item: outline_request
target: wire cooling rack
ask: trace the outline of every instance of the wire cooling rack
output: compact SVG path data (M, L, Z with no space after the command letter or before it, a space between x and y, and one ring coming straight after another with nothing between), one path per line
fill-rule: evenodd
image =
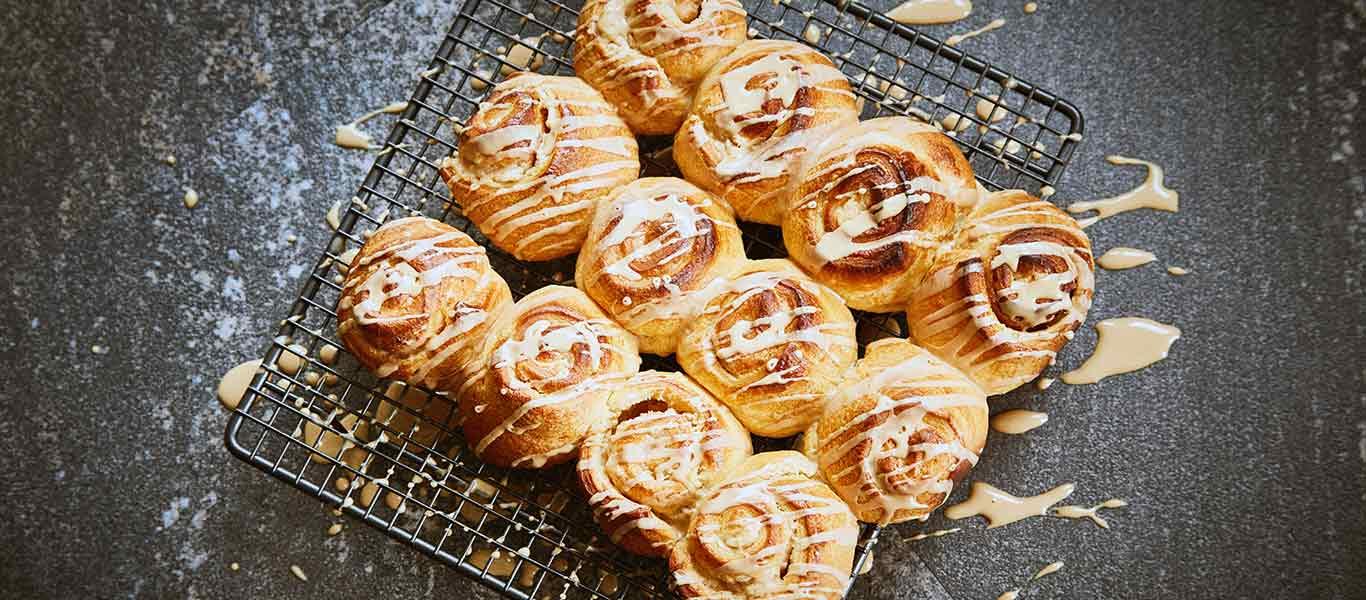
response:
M668 597L663 561L634 557L616 549L599 531L579 493L571 467L532 472L504 470L480 463L462 444L452 402L445 397L376 378L358 366L337 341L335 307L346 257L388 218L422 214L438 218L486 242L461 213L438 174L438 163L455 149L456 127L472 114L489 87L522 67L549 74L571 75L570 51L577 9L554 0L467 0L354 198L341 210L336 234L311 271L225 433L232 454L330 506L452 566L510 598L539 599ZM1053 95L942 42L896 23L858 3L833 0L747 0L751 36L804 41L831 56L864 100L863 117L905 113L946 127L961 145L981 181L990 188L1036 189L1056 182L1079 142L1083 120L1075 107ZM572 284L573 258L527 265L489 246L489 259L518 297L549 284ZM751 259L786 255L777 228L744 224L746 249ZM858 314L860 343L906 331L904 317ZM668 139L644 139L641 153L647 175L677 174L668 157ZM861 533L855 572L864 565L879 530L866 525ZM527 65L510 63L508 50L520 44L534 50ZM646 356L645 368L677 370L673 360Z

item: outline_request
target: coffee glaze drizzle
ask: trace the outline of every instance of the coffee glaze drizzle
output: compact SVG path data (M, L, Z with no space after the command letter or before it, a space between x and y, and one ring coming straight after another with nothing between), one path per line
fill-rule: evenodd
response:
M1089 240L1072 218L1051 204L1018 191L992 193L967 222L952 252L946 254L916 293L907 314L915 341L964 371L990 395L1001 394L1037 377L1085 319L1094 294L1094 270Z
M816 479L816 465L798 453L787 451L754 455L738 469L738 473L714 490L700 505L686 535L670 552L670 569L677 592L684 598L800 598L816 600L841 598L849 581L858 534L857 523L849 509L825 484Z
M794 168L806 151L828 136L831 127L856 121L858 114L856 99L845 75L825 56L797 42L758 40L744 43L703 80L690 114L676 134L674 156L685 177L730 202L741 220L780 225L785 206L785 193Z
M970 166L951 140L931 126L902 116L869 120L838 129L804 160L788 214L783 221L783 240L793 260L813 277L839 291L853 309L892 313L903 308L927 270L952 239L959 213L965 213L980 199Z
M1128 211L1145 208L1174 212L1179 211L1179 193L1165 186L1165 172L1156 163L1116 155L1107 157L1107 161L1116 166L1142 166L1147 168L1147 176L1140 186L1126 193L1106 199L1071 203L1066 209L1072 213L1096 212L1095 216L1082 221L1082 226L1087 227L1099 220Z
M603 97L577 78L518 73L497 86L462 131L458 152L443 161L440 172L467 217L498 246L522 260L548 260L578 251L591 219L595 203L614 188L637 178L640 167L637 144L629 129Z
M1147 264L1156 260L1156 256L1150 252L1134 248L1122 247L1116 247L1107 251L1096 260L1097 265L1108 270L1121 270L1133 268Z
M685 118L697 84L715 64L746 39L746 12L738 0L589 0L582 9L575 36L574 66L576 73L616 105L633 130L640 135L673 134Z
M731 408L751 432L768 437L785 437L802 431L818 417L826 394L832 390L846 367L853 363L857 355L854 318L835 293L807 278L787 260L777 259L750 262L728 281L717 279L703 291L699 310L684 329L678 350L678 362L689 374Z
M1015 435L1025 433L1043 425L1048 421L1047 413L1019 409L1015 409L998 414L991 419L991 426L993 430L1002 433Z
M730 470L752 454L749 435L727 409L684 374L645 371L622 383L608 401L609 418L593 426L583 445L577 471L595 518L614 543L632 552L650 556L665 556L674 542L681 537L702 493Z
M1070 519L1088 519L1103 529L1109 529L1109 523L1097 513L1103 509L1114 509L1128 507L1128 502L1121 499L1110 499L1092 506L1086 507L1072 505L1053 508L1052 516Z
M949 497L956 483L975 465L987 437L987 399L980 389L957 370L927 352L902 339L883 339L867 346L867 355L856 364L836 391L830 395L818 427L818 462L824 479L841 495L860 520L884 525L909 520L924 520Z
M1040 495L1029 497L1017 497L983 482L973 482L969 499L950 507L944 512L948 518L956 520L981 515L989 521L988 528L995 528L1011 524L1026 518L1046 515L1052 506L1071 495L1075 489L1075 485L1070 483L1058 486Z
M727 204L680 178L644 178L619 188L597 208L593 224L577 261L575 283L627 329L639 335L642 352L666 355L674 352L682 326L703 299L701 292L714 281L726 279L744 263L743 239Z
M1172 344L1182 335L1178 328L1148 319L1133 317L1107 319L1096 324L1098 339L1094 352L1080 368L1063 374L1061 378L1064 383L1076 385L1097 383L1106 377L1139 370L1166 358Z
M602 313L587 296L575 288L547 286L521 299L495 327L488 352L487 366L478 392L460 400L460 410L469 447L483 460L500 466L539 468L569 460L592 425L605 419L608 396L640 368L635 338Z
M906 24L942 24L954 22L965 18L970 15L973 7L971 0L909 0L887 12L888 17L898 22Z
M422 216L394 220L377 229L351 261L337 306L339 337L360 364L379 376L434 388L455 390L461 388L478 369L478 346L494 318L512 303L508 286L489 264L484 249L462 232L440 222Z

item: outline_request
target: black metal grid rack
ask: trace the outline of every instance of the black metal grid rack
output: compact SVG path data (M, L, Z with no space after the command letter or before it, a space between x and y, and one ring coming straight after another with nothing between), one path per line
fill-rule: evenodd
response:
M486 240L463 216L437 173L440 161L455 149L455 128L473 113L488 87L523 65L507 62L507 49L519 44L535 49L527 68L550 74L573 74L569 56L577 10L556 0L467 0L354 198L340 206L338 231L308 276L225 433L229 451L255 467L516 599L668 597L663 561L633 557L616 549L598 530L583 502L572 502L578 488L570 468L524 473L484 465L463 447L449 399L377 379L356 364L336 340L334 310L346 256L391 215L423 214L444 220L482 242ZM893 22L859 3L834 0L746 0L752 36L806 41L832 57L865 101L864 117L903 114L940 124L958 140L984 186L1037 190L1056 183L1081 138L1082 119L1075 107L1055 96L940 41ZM491 247L490 260L518 296L548 284L572 284L573 259L526 265ZM785 255L777 228L745 225L746 250L752 259ZM861 343L905 331L904 318L857 313ZM667 159L668 140L641 140L646 174L676 174ZM879 531L866 525L860 539L856 571L863 565ZM645 357L645 368L676 370L673 360Z

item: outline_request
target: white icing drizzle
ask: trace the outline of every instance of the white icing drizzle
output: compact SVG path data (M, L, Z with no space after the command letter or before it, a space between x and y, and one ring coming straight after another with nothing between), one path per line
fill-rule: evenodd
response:
M779 370L776 361L770 360L764 373L731 374L724 379L732 380L736 387L730 395L739 395L762 387L783 386L783 390L768 390L759 404L778 404L798 400L812 400L824 396L824 391L810 391L812 365L838 363L834 356L840 347L856 347L852 323L831 322L819 305L785 306L755 319L738 319L725 330L704 334L699 342L698 354L702 359L702 368L714 373L725 372L727 368L720 363L746 355L762 354L792 345L801 345L800 359L805 364ZM778 271L757 271L740 276L731 281L715 280L700 292L702 313L722 321L760 295L771 293L781 285L792 285L815 299L828 292L820 288L818 284L795 274ZM797 319L807 315L820 315L815 326L792 329ZM800 413L787 414L788 420L804 418ZM724 398L729 394L717 393Z
M623 402L617 409L630 411L638 404L666 395L667 409L648 411L595 430L584 443L578 469L587 489L593 492L588 500L600 523L604 523L613 542L618 543L632 531L647 530L646 538L655 550L663 551L679 536L691 515L698 496L721 470L751 452L747 434L733 424L728 428L718 411L724 410L684 376L650 371L623 383L622 393L636 403Z
M974 256L942 268L930 274L912 299L914 306L943 293L964 288L962 280L974 276L992 278L988 271L1004 265L1015 271L1022 256L1049 256L1059 258L1066 266L1066 270L1022 281L1016 277L992 299L980 292L966 295L938 309L912 317L912 329L917 340L946 360L971 374L999 361L1031 358L1051 361L1056 353L1055 343L1058 335L1068 339L1090 309L1095 274L1090 264L1090 251L1087 247L1064 245L1052 240L995 245L989 268L984 269L983 257ZM1057 210L1046 201L1032 199L1025 202L1007 205L972 221L962 233L971 241L996 236L1004 239L1016 232L1039 229L1078 234L1077 228L1052 221ZM1016 330L999 321L992 307L993 302L1024 328ZM1015 350L978 360L1006 344L1018 346ZM931 339L951 331L957 334L947 340L930 343ZM1036 331L1025 331L1057 317L1050 326ZM1072 293L1065 292L1062 287L1075 283Z
M458 197L466 213L482 215L476 221L482 231L518 257L540 245L542 254L575 247L582 241L567 235L590 216L596 195L632 179L639 169L638 145L613 108L580 82L571 79L524 74L502 83L491 99L480 104L480 111L495 115L514 109L521 111L540 105L546 122L504 126L464 139L460 151L442 162L442 174L470 191ZM528 232L513 238L517 231Z
M715 280L705 275L677 282L668 275L646 277L645 273L668 271L675 262L681 270L687 262L706 258L697 255L698 245L704 237L715 237L717 246L712 252L723 253L724 236L738 238L738 228L731 219L715 219L709 212L728 213L728 208L716 204L709 195L678 180L640 180L615 197L610 207L609 226L596 241L594 255L615 257L605 264L590 263L579 275L587 282L598 282L632 291L620 300L627 309L614 312L614 316L628 329L636 332L649 323L685 317L698 310L703 287ZM650 229L658 231L653 237L645 238ZM612 246L625 246L618 249L608 249ZM733 252L743 252L737 246Z
M430 319L436 307L427 306L426 311L386 314L384 308L401 297L416 297L449 278L462 279L468 282L456 287L475 297L479 292L499 283L498 276L489 265L484 250L458 230L436 227L425 227L423 234L357 256L348 269L351 274L365 273L363 280L348 278L344 293L338 302L339 332L343 333L357 326L387 325L410 320ZM425 382L430 374L454 355L470 346L465 334L491 319L487 307L459 301L449 312L455 316L438 329L416 336L402 339L403 346L389 352L389 360L374 369L377 376L388 377L414 357L420 356L421 360L412 370L412 380ZM426 219L421 216L390 221L380 230L420 225ZM424 270L418 271L416 265L421 265Z
M872 397L877 401L873 407L822 439L839 440L851 430L859 432L832 448L822 448L819 455L822 471L831 482L838 482L851 474L857 474L860 485L857 498L845 497L858 516L880 511L882 525L891 524L900 510L924 510L920 520L926 520L939 503L925 504L919 499L922 494L942 494L944 499L953 491L954 483L950 478L918 479L906 486L904 478L943 455L975 466L979 456L956 437L947 441L911 443L911 437L932 427L925 419L932 414L941 415L948 408L985 404L985 398L977 388L927 353L921 353L909 359L888 367L835 393L853 398ZM856 464L831 472L830 466L864 444L869 448ZM889 460L900 461L917 454L921 455L914 461L907 461L888 472L886 465Z
M901 229L890 235L869 241L860 242L855 239L877 227L881 222L899 215L911 205L931 202L930 194L952 197L958 193L957 188L945 185L930 177L920 176L907 181L886 184L898 189L890 196L865 208L857 202L845 202L839 206L848 213L840 226L821 235L815 247L816 255L827 263L840 260L854 254L895 244L905 243L915 246L931 248L940 244L924 231L913 229ZM833 186L872 167L856 167L844 172L841 176L832 181ZM816 201L815 194L811 194L800 200L804 204ZM854 193L872 194L874 190L864 186ZM857 155L852 153L848 160L852 163ZM822 177L824 172L815 176ZM832 168L825 171L837 170Z
M808 88L823 94L852 97L853 93L847 87L847 79L841 71L823 60L800 60L812 51L806 50L801 54L785 52L795 49L773 46L759 59L725 72L718 79L721 91L719 102L699 109L701 114L710 115L714 123L733 138L741 138L744 128L764 123L782 124L797 116L814 116L823 111L835 111L835 109L793 105L800 89ZM751 156L733 152L717 165L717 171L737 184L757 181L775 176L775 172L786 165L773 165L802 143L810 144L815 138L809 134L803 137L758 140L761 144L748 146ZM771 100L779 100L778 112L768 113L763 107Z
M858 528L848 508L822 483L809 477L808 473L794 472L792 462L809 462L794 453L793 459L773 462L722 485L699 506L691 534L703 545L737 554L724 563L704 574L694 564L673 573L675 585L700 586L703 598L732 597L724 592L709 592L714 587L744 590L741 595L748 598L840 598L849 580L848 566L831 564L826 556L842 554L832 549L839 547L852 548L857 542ZM840 526L822 530L814 528L822 518L845 516ZM766 538L771 543L751 552L736 551ZM750 515L733 510L743 505L758 514ZM765 530L775 533L764 537Z
M625 116L636 125L660 118L680 118L690 100L695 81L670 68L670 57L696 55L712 49L732 48L743 40L745 10L738 0L701 0L696 17L686 23L677 12L675 2L640 2L629 0L598 0L585 6L583 12L594 17L580 20L576 35L575 66L578 74L609 97L636 97Z
M520 392L528 394L531 398L519 406L481 438L474 446L475 453L480 454L505 434L525 435L539 426L538 422L519 424L523 417L535 409L546 407L559 407L576 401L591 392L619 384L623 376L610 367L621 362L638 364L639 358L635 353L614 343L622 335L613 331L615 324L605 319L587 319L569 323L556 323L545 320L536 320L494 349L490 361L490 367L506 375L498 379L505 388L498 393ZM579 354L588 357L590 373L576 374L567 368L527 381L519 379L523 372L514 366L523 361L543 361L542 356L548 353L555 356ZM572 446L521 459L524 464L538 465L573 448ZM550 393L537 393L543 387L552 387L569 383ZM544 302L554 302L553 296L547 296Z
M1047 322L1060 312L1071 310L1074 302L1072 296L1063 288L1076 282L1081 272L1092 273L1085 262L1067 259L1068 270L1061 272L1051 273L1029 280L1013 279L1009 285L997 293L997 303L1006 314L1020 324L1031 328ZM1007 263L1013 272L1017 270L1020 256L1043 256L1047 255L1069 257L1074 256L1074 247L1051 242L1028 242L1000 245L991 265L992 270Z
M722 188L721 195L731 198L731 190L744 186L760 188L756 198L746 198L737 209L744 218L751 207L779 201L778 195L783 193L782 178L787 177L805 151L827 136L831 127L854 120L858 115L853 106L854 95L844 74L820 54L797 43L767 40L747 43L717 68L719 75L713 74L717 93L702 92L690 118L684 125L693 146ZM771 125L776 133L760 136L746 132L747 128L762 124ZM805 102L798 102L802 89L807 90Z
M920 175L903 181L897 173L884 172L878 164L861 160L862 153L875 148L895 157L908 153L920 154L912 147L919 135L941 135L935 127L909 119L883 118L860 123L851 134L829 141L808 162L801 179L821 185L802 186L802 195L793 201L794 216L787 219L785 229L790 249L795 239L804 237L815 241L806 267L813 269L854 255L902 244L920 252L939 250L944 244L949 233L945 229L925 230L909 226L914 222L908 219L905 226L893 229L874 239L860 240L883 223L914 209L917 205L935 202L935 195L960 207L976 204L979 194L975 186L945 179L941 174ZM827 232L827 212L832 212L838 225ZM868 182L856 186L857 178L866 178ZM789 231L799 226L801 231Z

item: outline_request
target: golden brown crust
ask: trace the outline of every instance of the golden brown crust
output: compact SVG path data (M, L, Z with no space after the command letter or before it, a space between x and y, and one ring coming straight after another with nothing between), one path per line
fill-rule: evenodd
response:
M936 129L902 116L870 120L840 129L830 136L830 141L807 155L793 188L791 206L783 222L783 239L792 259L814 278L836 290L852 308L876 312L902 311L917 286L954 235L959 213L965 213L979 196L970 166L953 141Z
M743 44L703 79L691 110L675 138L673 157L686 178L729 201L741 220L780 225L786 208L786 188L805 151L826 137L833 127L857 121L858 113L855 97L844 74L823 54L793 41L755 40Z
M598 206L584 246L577 259L576 284L627 329L639 336L642 352L666 355L674 353L683 324L698 308L703 289L717 280L725 280L744 263L743 241L728 205L680 178L645 178L619 188Z
M746 39L747 26L743 7L737 0L588 0L580 12L574 47L574 65L576 73L605 96L618 109L633 131L640 135L672 134L684 119L697 84L714 64Z
M607 399L620 383L638 371L640 361L634 336L614 323L578 289L560 286L547 286L519 300L491 332L485 370L479 387L460 402L463 428L470 448L484 461L499 466L538 468L572 460L589 428L605 417Z
M857 355L854 321L848 309L834 292L814 282L785 259L752 261L734 274L734 279L708 290L705 304L683 331L677 355L680 366L730 408L752 433L768 437L785 437L800 432L818 417L824 397L837 383L844 369L853 363Z
M463 233L439 221L423 217L412 217L391 221L380 227L355 255L343 284L337 307L339 338L361 365L379 377L399 380L433 389L455 391L478 371L480 345L496 318L512 304L508 285L489 265L484 249Z
M498 247L525 261L550 260L578 251L593 214L595 203L616 187L636 179L640 169L637 142L614 109L596 91L577 78L517 73L495 87L461 133L458 151L443 161L440 172L465 215Z
M889 338L872 343L827 402L824 413L815 429L815 452L822 475L862 521L885 524L926 518L947 499L953 488L975 464L986 442L988 411L985 394L961 372L906 340Z
M676 590L683 598L708 598L730 600L796 598L841 599L848 581L858 536L858 525L849 509L828 486L814 478L816 467L812 462L794 451L760 453L747 460L700 504L684 539L675 545L668 559Z
M666 556L673 543L682 536L702 493L753 453L748 433L723 405L684 374L645 371L618 385L608 401L608 417L592 427L584 443L578 465L578 475L596 520L613 542L631 552L649 556Z
M1084 321L1094 295L1094 264L1088 237L1071 216L1049 203L1017 190L992 194L973 211L950 252L940 258L910 303L907 315L912 335L919 344L964 372L990 395L1002 394L1038 376Z

